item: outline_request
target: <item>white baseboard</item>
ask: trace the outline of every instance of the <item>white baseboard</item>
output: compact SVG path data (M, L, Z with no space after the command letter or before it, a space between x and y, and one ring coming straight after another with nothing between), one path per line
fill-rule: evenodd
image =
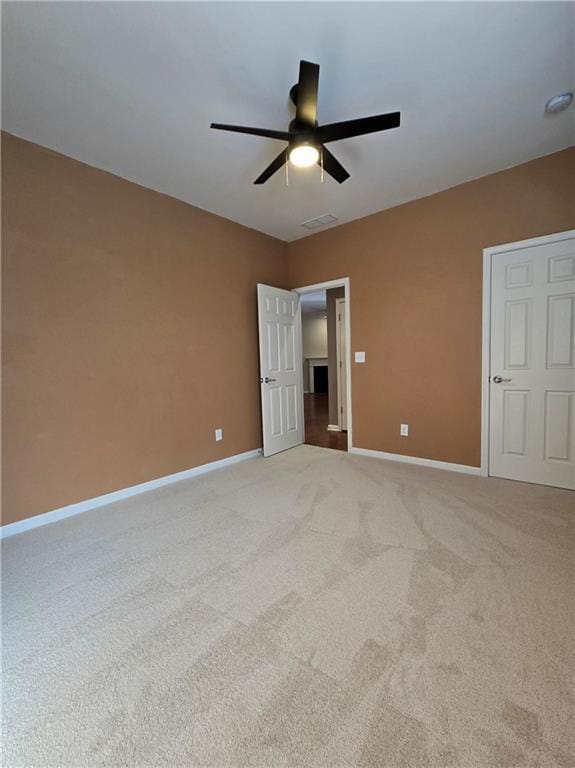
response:
M184 480L249 459L261 456L261 449L255 449L159 478L60 508L0 527L0 539L8 537L38 527L48 524L118 501L159 488L166 485Z
M467 465L463 465L435 460L397 454L383 452L375 450L353 447L348 451L353 454L392 461L417 465L438 469L453 471L466 474L479 476L481 473L481 468Z
M340 426L338 425L336 425L328 424L327 429L329 431L335 431L340 432L341 430Z

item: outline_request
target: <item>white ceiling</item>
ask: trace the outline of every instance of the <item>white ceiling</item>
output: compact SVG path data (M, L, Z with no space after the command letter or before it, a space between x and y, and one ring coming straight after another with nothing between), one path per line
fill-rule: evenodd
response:
M314 313L325 312L327 308L326 297L326 290L321 290L300 294L300 302L303 314L310 314Z
M544 115L544 103L555 93L575 89L573 36L575 3L333 3L3 2L3 126L6 131L288 241L310 234L300 223L325 213L333 213L342 223L566 147L574 143L574 109L552 117ZM300 57L320 63L319 122L324 123L401 110L401 128L329 145L352 176L341 186L328 177L321 186L318 169L291 171L288 188L282 171L261 187L251 182L285 145L273 140L209 130L211 120L285 130L293 112L287 93L297 78Z

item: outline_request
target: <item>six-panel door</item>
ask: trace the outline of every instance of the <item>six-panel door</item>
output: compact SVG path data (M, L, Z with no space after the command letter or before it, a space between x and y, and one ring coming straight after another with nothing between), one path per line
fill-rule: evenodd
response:
M496 254L492 263L490 422L490 475L567 488L575 488L575 239L567 240Z
M301 314L298 293L258 284L258 304L260 363L260 376L264 455L268 456L302 443L304 438L301 333Z

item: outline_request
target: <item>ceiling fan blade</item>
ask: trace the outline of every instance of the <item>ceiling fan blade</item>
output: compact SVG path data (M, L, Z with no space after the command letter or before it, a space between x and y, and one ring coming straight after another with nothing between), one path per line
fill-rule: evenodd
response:
M297 89L296 122L302 126L315 128L317 116L318 82L319 78L319 65L301 59L300 64L299 77Z
M277 171L287 162L288 156L288 151L287 148L281 152L260 175L254 182L254 184L263 184Z
M387 113L389 114L380 115L324 125L317 128L315 132L315 137L319 143L325 143L381 131L398 127L400 124L400 112Z
M323 147L320 150L321 154L318 163L319 165L322 158L324 171L333 177L340 184L344 182L350 175L334 156L327 148Z
M291 138L289 132L256 128L252 127L229 125L226 124L212 123L210 127L214 129L253 135L287 141Z

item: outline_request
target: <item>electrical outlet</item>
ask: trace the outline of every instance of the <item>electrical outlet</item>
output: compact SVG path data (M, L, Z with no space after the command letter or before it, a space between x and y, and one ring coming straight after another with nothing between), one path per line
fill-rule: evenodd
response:
M407 424L401 424L400 427L400 435L403 436L408 436L409 434L409 425Z
M365 363L366 358L365 356L365 352L361 351L357 352L355 352L355 362L358 363Z
M223 440L223 429L220 428L215 430L215 439L216 441L220 441Z

